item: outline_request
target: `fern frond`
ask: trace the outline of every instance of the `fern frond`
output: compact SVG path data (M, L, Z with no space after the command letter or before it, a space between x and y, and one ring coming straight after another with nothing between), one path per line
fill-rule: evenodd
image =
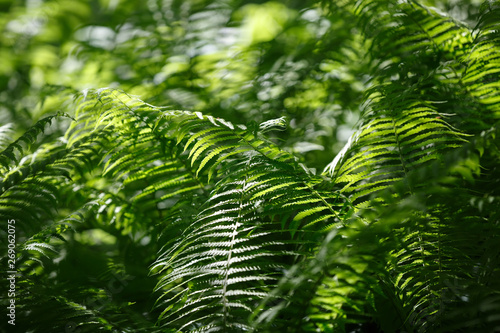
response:
M351 200L356 201L362 200L398 181L407 181L408 173L427 165L429 161L439 160L441 155L447 150L459 147L465 142L464 135L444 122L430 103L426 103L416 100L407 100L401 101L397 99L385 104L385 97L375 106L379 108L387 107L389 111L380 110L376 113L378 117L364 125L355 136L349 148L351 155L347 158L336 169L332 169L348 151L344 151L324 170L340 184L344 184L342 191L351 194ZM413 192L415 184L408 184L408 191ZM379 116L385 113L384 117Z
M223 332L496 331L500 323L499 221L500 217L499 76L499 1L484 2L475 28L413 0L330 1L331 14L323 7L289 4L287 11L273 40L215 51L198 49L207 43L172 44L169 39L203 32L205 19L217 15L220 30L258 17L251 5L229 15L229 4L194 2L175 4L150 1L129 12L137 13L148 8L157 31L127 40L127 51L136 50L140 58L113 60L116 82L152 100L166 102L181 108L197 105L195 112L155 106L117 89L103 88L76 95L74 104L57 104L75 118L61 113L41 120L17 139L9 126L0 126L0 236L6 238L6 221L16 220L16 255L0 255L0 265L13 261L18 272L16 291L18 329L31 332L79 330L83 332ZM336 148L351 110L356 118L361 107L359 129L319 177L309 166L322 166ZM116 54L125 55L118 41L137 29L136 15L115 30ZM2 96L12 114L30 104L31 98ZM119 75L145 73L142 61L155 54L150 78L121 79ZM18 88L23 71L14 70L7 89ZM50 90L31 87L28 92L44 99ZM35 118L46 111L46 104L30 114ZM187 93L193 99L181 101L177 92ZM61 127L55 131L47 125L56 120ZM234 54L244 62L229 63ZM14 35L17 20L7 29ZM34 65L33 76L44 66ZM296 157L291 151L308 153ZM163 22L176 22L171 28Z
M63 113L58 113L58 114L51 116L46 117L40 120L23 134L16 140L8 145L0 154L0 164L4 167L1 169L2 174L8 170L11 163L15 164L19 163L21 157L24 156L31 145L34 144L38 136L45 131L45 127L50 124L55 118L64 117L72 118L68 115Z
M179 241L169 246L153 266L153 270L159 269L163 276L157 288L163 291L162 299L169 299L159 303L166 309L162 317L167 327L180 325L180 329L193 329L198 321L204 322L202 331L215 327L237 331L244 330L244 321L240 322L237 318L246 318L274 285L285 268L284 261L292 261L306 250L298 248L298 244L306 245L307 234L302 242L292 240L285 232L290 229L292 237L300 226L309 227L304 221L316 219L324 223L329 219L336 222L344 214L338 206L339 202L324 207L324 201L305 184L311 180L287 169L283 170L262 155L246 153L243 161L224 163L223 170L228 168L228 179L222 179L208 201L206 206L184 232ZM285 195L293 188L299 191L295 202ZM287 229L286 218L296 211L300 211ZM284 215L285 219L269 220L266 216ZM322 205L312 211L306 210L311 204ZM331 193L325 194L326 200L333 200ZM218 314L205 323L210 313ZM285 201L291 203L287 206L282 206ZM183 280L181 285L174 282ZM314 214L323 214L321 218Z
M14 133L13 128L12 130L13 126L12 122L4 125L0 126L0 149L5 150L11 141L11 139L10 139Z
M497 122L500 118L500 95L499 97L500 59L498 53L500 49L500 39L498 35L499 24L497 19L500 9L500 5L498 1L493 1L484 3L482 12L474 31L474 44L469 53L463 56L466 67L461 78L466 92L474 102L479 103L484 110L480 110L481 114L481 118L485 119L486 127L489 121Z

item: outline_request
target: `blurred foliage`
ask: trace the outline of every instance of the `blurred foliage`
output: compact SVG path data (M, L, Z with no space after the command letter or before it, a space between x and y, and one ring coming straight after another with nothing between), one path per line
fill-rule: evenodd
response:
M67 96L84 89L106 87L119 88L152 104L199 111L233 121L245 123L286 116L290 124L287 131L279 135L280 146L302 155L307 165L313 168L322 168L338 152L352 132L359 116L362 93L369 85L369 60L364 53L367 45L360 37L352 14L341 8L326 10L315 1L245 1L241 0L183 1L168 0L132 1L111 0L91 1L19 1L13 0L3 2L0 24L4 32L0 40L0 100L1 104L0 123L17 123L20 134L44 115L60 110ZM477 15L478 1L428 1L460 20L474 20Z
M261 263L267 270L248 277L261 281L285 272L280 283L248 287L268 294L243 300L256 309L245 329L261 331L390 332L498 331L498 202L499 198L498 91L498 1L462 0L382 1L241 0L0 0L0 142L1 186L0 217L8 219L12 211L28 223L18 226L19 269L26 278L19 280L18 327L27 332L54 330L67 332L203 330L202 325L185 319L168 327L163 319L178 312L190 318L186 306L203 290L217 294L196 277L175 279L179 266L158 271L152 264L165 265L169 247L189 250L187 231L204 233L215 220L219 207L241 207L239 216L227 215L226 220L265 221L247 234L259 252L280 254ZM201 113L183 114L167 124L158 110L188 110ZM254 230L276 234L287 240L271 246L272 241ZM191 258L180 249L170 259L180 265ZM248 190L248 198L226 198L227 192ZM134 114L137 110L153 114L142 119ZM213 329L236 329L225 322ZM46 314L45 309L55 309L60 317ZM213 310L200 305L200 316ZM243 186L249 177L259 185ZM154 289L165 280L172 284Z
M281 146L304 155L308 165L318 168L324 166L347 139L358 117L360 96L367 80L367 61L363 60L361 39L350 31L355 27L343 17L345 13L325 11L313 1L289 2L218 1L28 1L13 1L1 18L4 34L1 39L2 61L0 72L1 78L2 122L16 122L20 133L42 116L60 110L63 97L83 89L103 87L120 88L152 104L200 111L233 121L259 123L267 119L286 116L291 126L278 137Z
M313 168L322 168L338 152L352 132L359 116L362 93L369 84L369 60L364 53L367 45L360 37L352 14L341 8L329 11L319 6L317 1L245 1L241 0L181 1L172 0L128 1L117 0L67 1L20 1L12 0L3 2L0 24L4 32L0 40L0 104L0 123L18 123L18 134L46 114L63 109L64 97L87 88L112 87L122 89L152 104L199 111L233 121L245 123L252 121L259 123L267 119L286 116L290 124L288 130L279 136L280 146L302 155L307 165ZM460 20L474 20L477 15L478 1L428 1Z

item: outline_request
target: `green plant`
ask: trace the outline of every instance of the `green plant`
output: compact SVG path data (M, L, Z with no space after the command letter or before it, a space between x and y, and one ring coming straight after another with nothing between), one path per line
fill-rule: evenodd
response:
M483 3L475 28L413 1L372 1L324 3L326 14L343 21L358 35L332 38L343 46L334 55L346 54L352 46L367 46L365 58L352 51L351 56L363 62L347 69L321 61L338 72L369 71L358 129L320 175L293 148L297 142L286 138L290 130L285 117L241 124L213 112L217 104L201 103L204 113L151 105L162 98L153 95L147 103L118 89L107 88L76 94L60 89L61 112L41 119L13 141L10 125L1 126L0 236L7 239L7 221L16 220L16 328L28 332L87 332L106 331L183 332L187 331L352 332L358 331L415 332L499 331L500 317L499 191L500 41L498 34L500 11L498 0ZM308 101L301 89L286 87L282 101ZM249 47L249 54L265 50L270 58L276 45L265 39ZM268 76L284 77L291 70L274 65ZM316 67L300 74L308 80L319 72ZM235 92L229 87L224 87L214 100ZM291 26L275 39L285 44ZM309 119L308 112L293 119L302 124ZM9 256L2 256L1 265L7 268ZM167 88L173 83L166 81L154 89ZM307 48L294 59L307 58ZM347 108L353 101L337 103Z

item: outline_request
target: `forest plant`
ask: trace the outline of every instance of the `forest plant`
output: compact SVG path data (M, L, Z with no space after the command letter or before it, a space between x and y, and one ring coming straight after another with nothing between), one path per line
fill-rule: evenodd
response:
M486 1L474 28L413 1L374 1L326 4L354 20L368 48L371 76L358 131L319 176L295 155L279 146L269 134L287 129L285 117L259 123L239 124L207 114L154 106L115 88L89 90L66 102L65 112L41 119L15 141L8 141L9 125L1 126L1 186L0 213L2 227L10 220L16 220L17 316L16 328L29 332L94 332L99 331L176 332L195 331L343 332L377 330L385 332L498 331L500 306L499 189L500 40L499 33L500 2ZM50 138L51 121L67 127L63 136ZM110 288L116 280L121 283L120 293ZM2 256L2 268L7 266L7 256Z

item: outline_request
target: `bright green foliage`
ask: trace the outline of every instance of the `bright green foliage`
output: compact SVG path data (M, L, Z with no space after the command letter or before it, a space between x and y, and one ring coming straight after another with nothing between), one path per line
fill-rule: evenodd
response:
M477 14L458 19L415 1L374 0L292 4L280 0L261 4L231 1L170 1L126 2L117 7L113 1L77 2L77 7L49 2L9 8L18 17L14 24L1 16L8 33L0 42L31 58L6 57L0 75L10 80L0 98L4 102L0 133L0 237L7 239L7 221L16 220L16 330L33 332L497 332L500 326L500 139L500 2L487 0L480 8L471 3L461 13L478 9ZM43 8L47 17L60 17L61 21L34 21L45 27L31 33L20 33L23 18L40 15L29 6ZM69 53L65 61L54 52L55 44L64 55L64 48L80 47L80 57ZM7 243L2 241L0 265L8 268ZM357 130L347 140L345 128L358 116ZM216 37L223 32L239 37L233 42ZM94 83L111 88L86 89L93 74ZM6 284L2 284L2 308L8 303ZM84 28L77 22L87 22L98 7L94 21ZM78 26L75 39L63 28ZM66 72L47 65L57 60ZM27 40L15 46L16 33ZM25 109L20 120L12 116ZM4 319L0 327L12 328Z

